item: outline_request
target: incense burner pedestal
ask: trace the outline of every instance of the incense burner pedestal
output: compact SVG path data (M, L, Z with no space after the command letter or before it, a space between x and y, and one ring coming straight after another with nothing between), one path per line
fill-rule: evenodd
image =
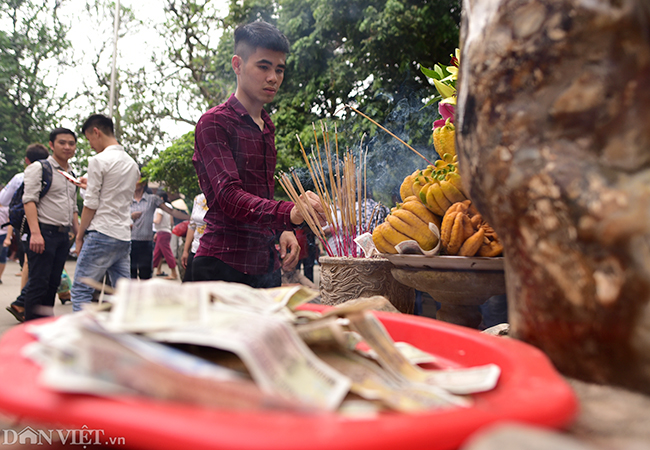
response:
M391 272L392 276L401 283L427 293L436 301L440 303L441 307L437 312L435 318L443 321L473 328L478 328L482 319L479 306L486 302L491 296L506 294L505 276L503 258L454 257L444 256L429 257L410 255L394 255L387 258L395 265Z
M390 272L394 266L387 259L378 258L327 257L323 256L318 259L321 267L320 278L320 287L321 303L328 305L335 305L358 298L380 295L386 297L401 313L413 313L415 298L415 290L411 287L405 285L396 280Z

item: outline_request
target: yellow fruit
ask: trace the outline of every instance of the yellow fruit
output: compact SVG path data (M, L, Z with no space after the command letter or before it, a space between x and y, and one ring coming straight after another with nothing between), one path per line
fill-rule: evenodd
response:
M382 235L387 242L393 246L398 244L403 241L413 239L408 236L400 232L393 228L389 222L383 222L387 224L383 231Z
M434 248L437 243L437 239L425 223L409 211L400 209L387 217L388 223L399 232L416 241L423 250L430 250Z
M484 229L479 227L479 230L464 241L458 252L458 256L474 256L479 249L483 245L484 233Z
M444 249L448 247L451 236L452 229L454 224L456 215L460 213L459 212L450 208L445 214L441 226L441 243Z
M429 188L429 192L433 195L438 205L443 209L441 210L445 211L454 203L447 199L447 198L443 192L439 183L435 183Z
M441 220L439 216L437 216L427 209L425 205L414 197L411 197L414 199L410 201L406 201L402 204L402 208L407 210L411 212L426 223L434 223L439 229L441 224Z
M451 155L450 162L456 154L455 145L455 128L448 118L444 126L437 128L433 132L433 140L435 149L443 160L446 153Z
M445 196L451 203L451 204L464 201L466 198L451 182L444 180L439 182L441 189Z
M420 176L418 176L414 181L412 187L413 196L414 195L419 196L420 192L421 192L422 188L430 182L427 178Z
M396 254L397 252L394 246L387 241L383 235L384 229L383 225L389 225L385 223L382 223L373 230L372 237L376 248L382 253Z
M462 185L461 177L459 173L455 172L449 172L446 176L446 181L450 182L457 189L466 197L468 197Z
M502 252L503 247L496 233L483 219L469 199L453 204L446 212L443 218L441 228L441 242L443 249L448 255L471 256L477 255L482 256L497 256Z
M413 177L412 175L408 175L404 180L400 187L400 195L403 201L408 197L413 195L412 189L413 181Z
M440 216L444 216L445 211L438 203L433 195L432 189L434 186L433 182L428 188L425 197L424 202L427 208L435 214Z

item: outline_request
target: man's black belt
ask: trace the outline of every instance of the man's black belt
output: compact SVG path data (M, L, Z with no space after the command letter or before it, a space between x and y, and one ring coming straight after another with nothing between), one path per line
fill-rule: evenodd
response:
M72 227L66 226L61 226L39 223L39 226L42 231L50 231L64 233L69 233L71 228Z

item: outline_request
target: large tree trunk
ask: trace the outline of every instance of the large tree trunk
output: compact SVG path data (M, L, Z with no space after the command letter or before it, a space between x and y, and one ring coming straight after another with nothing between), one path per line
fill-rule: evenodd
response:
M543 349L562 373L588 381L617 384L650 393L650 8L648 1L617 0L464 0L461 36L461 66L456 124L461 172L472 199L503 240L512 331L515 336Z

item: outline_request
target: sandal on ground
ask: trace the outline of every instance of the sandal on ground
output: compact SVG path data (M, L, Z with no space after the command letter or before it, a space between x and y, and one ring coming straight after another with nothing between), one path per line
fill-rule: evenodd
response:
M160 273L155 275L157 277L165 277L170 276L167 273L163 272Z
M21 323L25 321L24 311L22 312L18 311L13 305L10 305L5 308L9 312Z

